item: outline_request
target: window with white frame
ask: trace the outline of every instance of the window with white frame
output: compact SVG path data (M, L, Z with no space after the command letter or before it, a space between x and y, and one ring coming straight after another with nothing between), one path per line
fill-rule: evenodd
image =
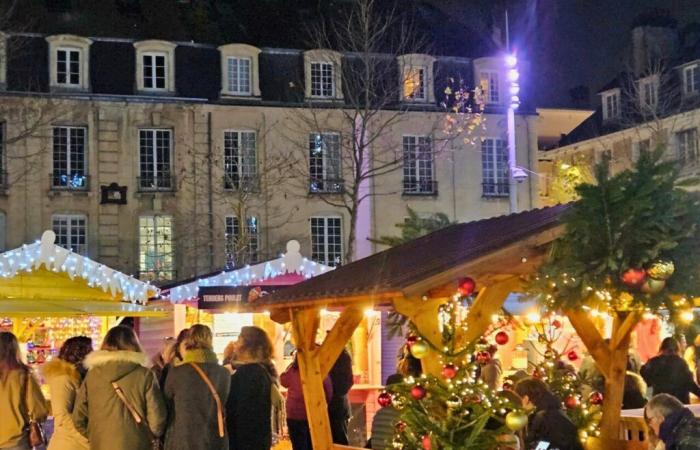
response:
M500 103L499 74L497 71L482 71L480 77L480 85L486 104L496 104Z
M138 186L140 190L170 190L174 188L171 166L171 151L172 141L171 130L165 129L141 129L139 132L139 142L140 164Z
M86 152L86 128L82 127L58 126L53 127L53 172L51 176L51 188L80 189L87 189L88 185L87 181Z
M246 220L246 228L241 228L239 217L233 216L225 216L226 264L229 269L244 264L259 262L259 225L257 217L248 217Z
M620 116L620 94L619 90L615 90L610 92L604 93L602 97L603 107L603 120L609 120L617 118Z
M328 98L332 98L335 94L335 82L334 65L330 62L311 62L310 66L311 76L311 97Z
M52 215L52 229L56 236L56 244L80 255L87 256L87 217L83 215Z
M224 185L225 189L238 190L242 190L248 192L253 192L259 190L259 182L257 169L256 146L256 133L252 131L224 131L224 170L225 174Z
M509 196L509 175L508 152L507 142L503 139L487 138L482 141L481 149L482 153L482 195L487 197Z
M403 89L403 98L409 100L426 100L426 69L423 67L417 67L413 66L405 68L404 72Z
M229 94L236 95L248 96L252 94L251 81L251 59L242 57L227 57L227 73L228 81L227 86Z
M437 191L434 179L434 161L430 136L403 136L403 153L404 157L403 166L403 190L404 194L433 194Z
M311 227L312 251L312 259L319 263L330 266L338 266L342 264L343 254L342 256L343 247L342 226L340 217L312 217L310 221Z
M139 275L141 280L156 281L165 281L174 279L175 272L174 263L173 228L172 217L165 215L154 215L152 216L143 216L139 217Z
M683 68L683 91L685 95L694 95L700 93L700 64L694 64Z
M677 158L680 164L687 164L691 163L693 164L697 163L699 155L698 146L698 137L697 128L692 128L675 133L677 150Z
M75 48L59 47L56 51L56 81L58 85L71 86L81 86L81 50Z
M162 52L146 52L142 54L142 70L143 88L147 90L167 90L167 69L168 71L167 63L168 57L166 53Z
M340 136L335 133L313 133L309 135L309 163L310 185L309 190L313 193L338 193L343 191L343 182L341 172L341 147Z
M655 108L658 103L658 77L652 76L641 80L639 80L639 86L640 100L642 108L651 109Z
M632 157L632 161L637 161L642 152L646 152L647 153L651 151L651 140L652 139L649 138L640 140L634 144L632 150L633 150Z

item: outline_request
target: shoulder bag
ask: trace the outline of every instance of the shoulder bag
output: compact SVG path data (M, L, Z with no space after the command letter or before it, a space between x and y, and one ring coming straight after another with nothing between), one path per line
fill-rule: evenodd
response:
M33 419L30 409L29 394L29 386L31 374L28 368L26 371L26 376L23 391L23 396L29 420L27 428L28 432L28 439L30 447L38 447L47 443L43 428L41 424Z
M213 385L211 381L200 367L196 363L192 362L190 364L195 370L206 384L213 396L216 404L217 410L218 430L220 439L225 437L225 431L224 416L222 404L221 400Z
M162 450L163 446L160 438L154 435L150 428L146 419L141 417L136 409L127 399L121 387L116 382L112 382L112 386L116 394L125 406L137 424L142 426L146 431L149 437L151 444L151 448L154 450Z

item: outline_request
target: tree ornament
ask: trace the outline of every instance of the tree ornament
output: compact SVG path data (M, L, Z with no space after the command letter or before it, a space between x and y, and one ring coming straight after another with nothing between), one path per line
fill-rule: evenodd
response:
M458 291L461 296L468 296L472 295L475 290L476 284L473 279L469 277L465 277L460 279L458 283Z
M431 439L430 435L425 435L421 437L422 447L425 450L431 450Z
M424 341L420 340L412 344L410 348L411 353L415 358L420 359L424 358L427 354L429 350L428 345Z
M646 279L646 273L643 269L637 268L630 268L621 274L621 280L627 287L632 288L639 288L643 284Z
M418 400L424 399L427 393L426 389L423 386L419 385L415 385L411 390L411 395L413 399Z
M408 347L410 349L412 345L416 343L419 339L418 336L414 335L409 335L406 339L406 344Z
M459 407L461 405L461 401L459 397L455 394L452 394L451 396L447 398L445 402L446 406L450 409L454 409Z
M392 401L392 395L387 392L381 392L377 398L379 405L383 407L387 407L391 405Z
M641 287L641 292L652 294L656 294L662 291L666 285L666 281L659 279L652 278L648 278L645 282Z
M561 329L562 325L561 321L559 321L558 319L554 319L551 324L553 328L557 329Z
M520 411L511 411L506 415L505 420L506 427L512 431L519 431L527 426L528 420L528 416L524 412Z
M481 364L485 364L489 362L491 359L491 355L489 352L485 351L481 351L477 353L476 358L477 363Z
M395 425L395 427L396 431L400 433L404 431L405 430L407 425L406 422L402 421L398 421Z
M673 261L667 260L658 260L651 264L647 271L648 276L654 279L659 280L667 280L674 274L675 270L675 266Z
M588 399L590 404L595 405L600 405L604 402L603 401L604 398L602 393L597 391L590 394L589 399Z
M441 372L443 377L447 379L452 379L456 376L458 371L455 365L450 363L447 363L443 368Z
M553 349L549 349L545 351L543 356L545 360L551 360L555 359L556 355L556 354Z
M579 356L575 350L570 350L567 354L567 359L570 361L575 361L579 359Z
M499 331L495 336L495 342L499 345L504 345L508 343L509 339L509 338L508 334L504 331Z
M579 406L579 402L578 398L572 395L566 398L564 403L565 403L566 408L571 409L577 408Z

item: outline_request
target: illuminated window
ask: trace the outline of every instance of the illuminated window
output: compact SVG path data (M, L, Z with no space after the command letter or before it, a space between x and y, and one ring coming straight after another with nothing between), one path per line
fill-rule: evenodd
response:
M695 65L688 66L683 69L683 91L685 95L694 95L700 93L700 64L693 64Z
M224 134L224 166L225 174L224 185L225 189L238 190L242 190L246 192L256 192L259 188L256 157L256 133L251 131L226 131Z
M157 216L143 216L139 218L139 275L141 280L156 281L165 281L174 279L174 269L172 225L172 217L156 215Z
M404 194L432 194L436 193L436 184L434 181L434 161L430 137L426 136L403 136L403 151L404 155L403 170L403 190Z
M52 229L56 235L56 244L83 256L87 256L87 217L83 215L54 215L52 218Z
M486 104L497 104L500 102L499 79L499 75L497 71L482 71L480 77L480 85Z
M230 57L226 59L228 63L227 69L228 75L228 93L234 95L251 95L251 58Z
M425 76L426 72L424 67L410 67L405 69L403 92L404 99L421 100L426 100Z
M482 151L482 195L485 197L509 196L509 171L507 142L502 139L497 139L489 138L483 140L481 149Z
M141 129L139 135L140 171L138 181L138 188L141 190L172 190L174 187L171 168L171 147L172 143L171 130L163 129Z
M312 251L312 259L319 263L331 266L338 266L342 264L342 258L343 244L341 218L337 217L312 217L310 221L311 227Z
M309 190L313 193L340 193L343 189L343 183L341 171L341 159L340 136L335 133L313 133L309 135L309 163L310 185Z
M226 263L228 268L232 268L243 264L256 263L259 259L259 223L257 217L248 217L246 221L247 223L245 228L241 228L239 218L235 216L225 216L225 223L226 255Z
M334 68L332 63L324 62L312 62L310 66L311 72L311 97L331 98L334 97L335 88L334 83Z
M53 128L53 172L51 176L51 186L55 189L87 189L86 151L86 129L82 127L72 127L62 126Z

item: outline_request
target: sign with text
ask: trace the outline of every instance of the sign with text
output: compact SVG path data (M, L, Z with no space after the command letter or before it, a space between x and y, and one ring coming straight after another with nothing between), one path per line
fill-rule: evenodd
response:
M264 289L259 286L237 286L233 287L225 286L200 286L198 290L198 307L201 309L223 311L234 311L240 306L252 303L264 296L282 286L265 286Z

